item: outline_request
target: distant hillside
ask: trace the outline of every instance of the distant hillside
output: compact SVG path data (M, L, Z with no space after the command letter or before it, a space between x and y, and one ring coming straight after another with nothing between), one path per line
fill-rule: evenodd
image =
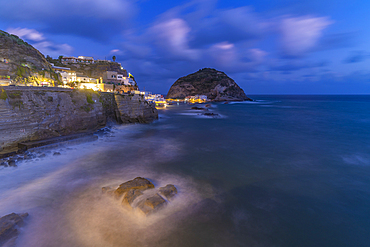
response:
M49 62L45 58L39 51L29 44L16 36L0 30L0 78L8 76L13 80L20 82L34 82L38 83L40 80L49 79L59 80L58 75L54 73Z
M52 63L57 66L70 68L72 70L77 72L77 74L82 74L91 78L97 78L95 79L103 78L103 76L104 72L109 71L114 71L126 77L128 76L127 70L122 68L120 64L116 62L106 61L98 61L92 64L76 63L72 63L62 64L60 60L58 59L53 59L48 56L47 57L48 61ZM137 85L134 87L137 88Z
M171 86L166 98L182 99L188 96L201 95L206 95L210 100L217 101L237 101L252 100L247 97L243 90L236 84L234 80L227 76L224 72L218 71L214 69L208 68L204 68L194 73L180 78Z

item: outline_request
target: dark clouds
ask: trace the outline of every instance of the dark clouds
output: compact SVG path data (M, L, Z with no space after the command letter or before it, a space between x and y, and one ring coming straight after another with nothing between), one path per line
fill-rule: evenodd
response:
M324 74L323 69L334 66L336 62L355 63L366 60L369 54L360 52L344 55L335 61L330 57L326 57L325 52L335 49L340 50L354 45L352 41L356 33L348 32L329 31L337 25L337 21L328 15L308 12L280 11L265 13L256 10L251 6L220 8L216 0L191 1L167 10L154 18L145 21L145 25L141 25L137 20L142 2L131 0L71 0L57 1L37 0L31 1L15 0L4 2L0 9L0 23L8 23L6 29L27 40L46 55L80 55L79 50L90 48L92 54L98 54L102 57L115 55L125 68L134 74L140 85L144 86L148 89L164 93L177 78L198 70L203 67L214 67L240 79L240 84L255 81L276 82L318 80ZM63 35L71 37L83 37L84 42L80 44L75 42L73 46L63 39ZM53 36L58 35L58 42L51 41ZM106 48L97 47L95 43L104 44ZM166 4L165 0L157 4ZM29 26L22 25L29 22Z
M131 20L137 13L137 8L133 1L129 0L58 0L54 1L44 0L36 0L30 1L16 0L10 1L1 1L0 16L8 21L36 23L43 31L51 33L61 33L87 37L102 41L108 41L110 37L114 37L123 28L127 28Z
M358 63L363 61L369 58L370 58L370 53L363 51L354 51L342 62L347 63Z

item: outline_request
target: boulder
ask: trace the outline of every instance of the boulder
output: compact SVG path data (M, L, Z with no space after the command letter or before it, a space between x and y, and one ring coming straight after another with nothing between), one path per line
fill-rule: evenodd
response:
M142 190L138 189L132 189L125 193L122 201L122 205L130 209L132 209L132 204L135 199L143 194Z
M10 159L9 161L8 159L8 165L11 167L17 167L16 162L14 159Z
M205 108L194 106L195 107L191 107L191 109L196 110L208 110Z
M130 190L135 189L143 191L147 189L155 188L154 187L154 185L148 180L144 178L141 177L137 177L134 179L121 184L114 192L114 193L117 198L121 196Z
M203 115L208 116L217 117L220 115L216 113L212 113L208 112L207 113L203 113Z
M158 193L153 196L149 197L142 201L138 204L138 208L144 215L148 215L154 212L155 212L163 207L167 204L167 200L163 199Z
M102 187L102 192L103 194L114 195L115 190L110 187Z
M18 228L24 225L24 218L28 217L28 213L20 214L11 213L11 214L4 216L0 218L0 246L8 241L13 238L17 237L19 233Z
M171 200L177 193L177 190L175 186L171 184L166 185L165 187L161 187L160 186L159 191L167 200Z
M122 198L121 205L126 208L130 210L134 210L142 213L146 216L164 207L178 192L175 186L171 184L161 187L157 190L153 190L145 192L146 190L154 188L154 185L148 180L139 176L134 179L123 183L115 190L110 187L102 187L102 192L113 196L117 199Z

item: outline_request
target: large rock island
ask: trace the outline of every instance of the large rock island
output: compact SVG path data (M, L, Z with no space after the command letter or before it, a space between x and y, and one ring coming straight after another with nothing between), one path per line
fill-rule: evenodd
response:
M171 87L167 95L167 99L183 99L188 96L201 95L206 95L209 100L216 101L237 101L252 100L247 97L243 90L236 84L234 80L227 76L224 72L218 71L214 69L208 68L204 68L194 73L180 78L171 86Z

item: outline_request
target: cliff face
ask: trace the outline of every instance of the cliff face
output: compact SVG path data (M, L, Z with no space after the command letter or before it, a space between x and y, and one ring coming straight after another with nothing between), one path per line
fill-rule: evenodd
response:
M10 80L11 79L18 81L22 80L25 82L30 82L37 81L43 79L57 79L58 77L53 71L50 64L46 60L42 54L36 49L16 36L12 35L0 30L0 76L10 76Z
M115 95L115 100L117 104L120 115L120 120L124 123L148 123L153 121L158 118L158 112L154 106L155 105L151 105L146 101L145 101L143 97L138 95L129 96L125 95Z
M105 126L108 121L112 121L120 123L148 123L158 118L158 112L146 102L139 97L135 98L119 99L120 96L108 93L101 93L90 91L72 90L55 88L55 89L46 88L0 87L0 150L14 147L20 142L24 141L37 140L77 133L94 131Z
M110 62L104 61L106 62L99 62L92 64L85 64L79 63L62 65L68 67L75 71L79 73L83 73L85 75L89 77L98 79L103 76L104 72L109 71L115 71L120 74L121 74L126 77L127 77L127 72L126 70L121 68L121 65L115 62Z
M247 97L242 89L236 84L234 80L228 77L225 73L212 69L208 68L204 68L194 73L184 77L179 78L171 87L167 95L167 98L179 99L183 99L187 96L202 95L206 95L208 99L215 101L235 101L252 100Z

